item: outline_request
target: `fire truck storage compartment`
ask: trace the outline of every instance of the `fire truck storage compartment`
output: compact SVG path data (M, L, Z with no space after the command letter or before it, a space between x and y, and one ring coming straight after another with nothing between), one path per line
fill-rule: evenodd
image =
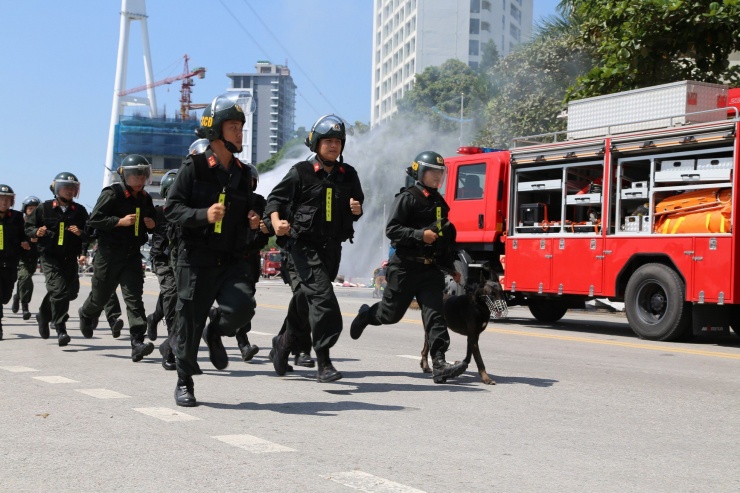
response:
M733 147L695 148L678 146L663 149L661 153L644 156L617 157L616 162L615 198L612 205L613 211L612 220L617 233L628 234L730 233L732 220L726 206L719 212L720 205L706 204L707 200L701 199L705 192L711 196L713 190L723 189L722 198L732 194ZM672 210L667 210L666 204L675 204L679 208L684 204L681 213L685 219L673 218L673 223L668 222L667 214L677 214ZM702 215L702 221L686 216L693 208Z
M727 108L727 87L723 85L692 81L680 81L671 83L578 100L568 103L567 134L568 138L581 138L667 127L683 124L717 121L726 119L727 111L710 111L720 108Z
M554 233L560 231L562 200L562 186L563 172L561 167L538 167L528 169L518 170L515 175L516 183L516 205L514 210L517 214L516 232L529 234L540 233Z

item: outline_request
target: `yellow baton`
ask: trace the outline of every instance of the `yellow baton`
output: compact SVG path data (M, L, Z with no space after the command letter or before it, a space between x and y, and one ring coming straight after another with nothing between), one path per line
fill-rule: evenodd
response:
M221 219L214 224L214 232L217 233L221 233L222 229L222 219ZM224 192L219 194L218 202L221 204L225 204L225 196Z
M4 225L0 224L0 251L4 250L4 233L3 226Z
M140 212L140 208L138 207L136 208L135 231L135 236L138 236L139 234L139 230Z
M441 226L441 222L442 216L441 207L438 206L436 209L436 217L438 222L438 226L437 226L439 231L438 235L441 236L443 235Z
M60 222L59 227L59 232L58 245L61 246L64 244L65 224L64 222Z

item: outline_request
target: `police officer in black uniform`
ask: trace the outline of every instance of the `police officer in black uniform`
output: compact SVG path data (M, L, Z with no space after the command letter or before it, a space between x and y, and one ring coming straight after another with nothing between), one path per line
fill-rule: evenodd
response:
M364 197L359 178L354 168L343 162L342 153L345 145L347 132L351 131L342 119L335 115L324 115L314 124L305 143L316 154L314 158L295 164L268 196L265 214L269 215L276 235L288 237L288 241L279 240L289 254L293 293L286 319L287 329L283 335L273 339L273 364L277 375L284 375L287 370L289 353L298 337L294 332L304 330L304 321L308 319L318 363L317 382L328 382L340 379L342 375L332 365L329 352L338 339L342 329L342 317L332 284L338 273L340 263L342 242L353 238L355 221L361 216Z
M0 341L3 337L2 323L3 313L2 306L11 300L14 285L18 275L18 265L22 249L27 251L30 247L24 231L23 215L18 211L12 209L15 198L15 193L11 187L0 183Z
M137 362L153 351L153 344L144 342L146 327L146 317L143 299L144 276L141 265L141 246L148 241L148 233L154 230L156 223L156 215L151 197L144 189L151 176L151 165L142 155L130 154L123 159L117 171L122 183L115 183L103 189L91 214L89 221L90 227L98 232L98 251L95 257L91 292L79 310L80 329L84 337L91 338L101 313L119 284L127 310L132 351L132 361Z
M271 235L267 227L261 220L259 229L250 229L247 239L247 245L245 253L245 259L248 266L247 279L253 294L256 290L256 284L259 280L261 272L260 251L266 246ZM246 362L251 360L259 351L259 347L249 343L248 334L251 329L251 321L244 326L238 329L235 335L240 352L242 356L242 360ZM257 168L253 165L249 164L252 180L253 201L252 210L261 217L264 212L266 203L265 199L262 195L255 193L259 180L259 174Z
M13 296L11 311L16 314L21 308L23 321L31 318L31 314L28 307L32 297L34 286L32 276L36 272L39 256L37 245L38 238L34 238L29 240L29 249L21 251L20 261L18 267L18 279L16 288L16 292ZM28 218L40 204L40 199L34 196L30 196L25 198L22 204L22 210L24 219Z
M25 229L29 238L38 238L38 246L40 253L42 270L45 277L47 292L36 315L40 335L44 340L49 337L51 327L57 331L58 346L65 346L71 341L66 329L66 324L70 302L78 297L80 285L78 268L80 260L86 258L83 246L90 240L85 228L89 216L86 208L73 200L79 195L80 183L76 176L69 172L60 172L54 179L50 187L55 198L42 203L26 221Z
M172 251L176 246L173 236L172 225L165 219L163 206L155 206L157 225L152 235L150 254L152 268L158 279L160 291L154 313L147 315L147 332L150 340L157 340L157 324L164 318L168 336L158 349L163 357L162 366L167 370L175 370L175 358L172 348L176 345L175 330L175 309L177 297L177 289L175 280L174 267L171 262ZM169 170L163 177L160 183L160 196L166 200L170 188L175 181L177 170Z
M428 336L433 362L433 377L435 383L442 383L463 373L468 366L464 361L451 364L445 361L445 353L451 344L443 313L444 270L449 273L458 281L461 275L454 270L454 260L451 249L455 239L455 228L447 218L449 208L438 190L443 185L446 169L443 157L436 152L426 151L417 155L410 169L410 173L416 183L397 194L386 228L386 234L396 251L387 265L387 283L382 300L371 307L363 304L351 325L350 334L353 339L358 339L367 325L395 324L402 318L415 296L421 308L423 324Z
M255 106L250 94L234 91L216 97L204 110L197 136L209 139L210 145L204 152L186 157L169 192L165 212L166 217L179 228L176 275L178 293L176 322L177 344L175 350L178 379L175 391L176 405L191 407L197 405L192 376L203 373L196 360L201 336L205 339L212 364L218 369L225 369L229 360L220 337L235 335L237 329L245 326L254 316L255 302L247 277L248 266L244 258L249 230L259 228L259 216L252 209L251 171L233 155L242 151L243 127L246 120L244 111L252 112ZM205 324L214 301L218 302L218 308L205 329Z

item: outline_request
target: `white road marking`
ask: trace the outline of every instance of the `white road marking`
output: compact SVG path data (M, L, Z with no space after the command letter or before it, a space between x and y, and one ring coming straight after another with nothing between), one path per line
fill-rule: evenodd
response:
M420 355L397 355L397 357L405 358L409 359L418 360L422 359Z
M153 407L151 408L134 408L132 409L146 415L151 416L166 422L187 421L201 420L202 419L173 409L161 407Z
M248 334L260 335L267 336L274 336L275 334L256 331L251 330Z
M425 493L424 491L391 481L360 471L353 471L333 473L324 477L345 486L362 491L376 493Z
M34 372L39 371L39 370L28 367L22 366L2 366L4 367L0 367L0 369L10 372L16 373L25 372Z
M105 389L75 389L76 391L96 398L103 399L128 398L131 397L111 390Z
M223 442L243 449L249 452L254 453L292 452L297 451L294 449L270 442L254 436L243 434L241 435L231 435L215 436L211 437Z
M61 376L38 376L33 378L44 382L53 384L62 383L79 383L78 381Z

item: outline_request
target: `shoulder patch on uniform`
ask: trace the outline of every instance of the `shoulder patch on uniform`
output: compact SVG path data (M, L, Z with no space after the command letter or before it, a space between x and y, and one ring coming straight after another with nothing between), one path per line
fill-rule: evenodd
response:
M207 158L208 163L209 167L213 168L213 167L217 166L218 163L214 155L209 155Z

